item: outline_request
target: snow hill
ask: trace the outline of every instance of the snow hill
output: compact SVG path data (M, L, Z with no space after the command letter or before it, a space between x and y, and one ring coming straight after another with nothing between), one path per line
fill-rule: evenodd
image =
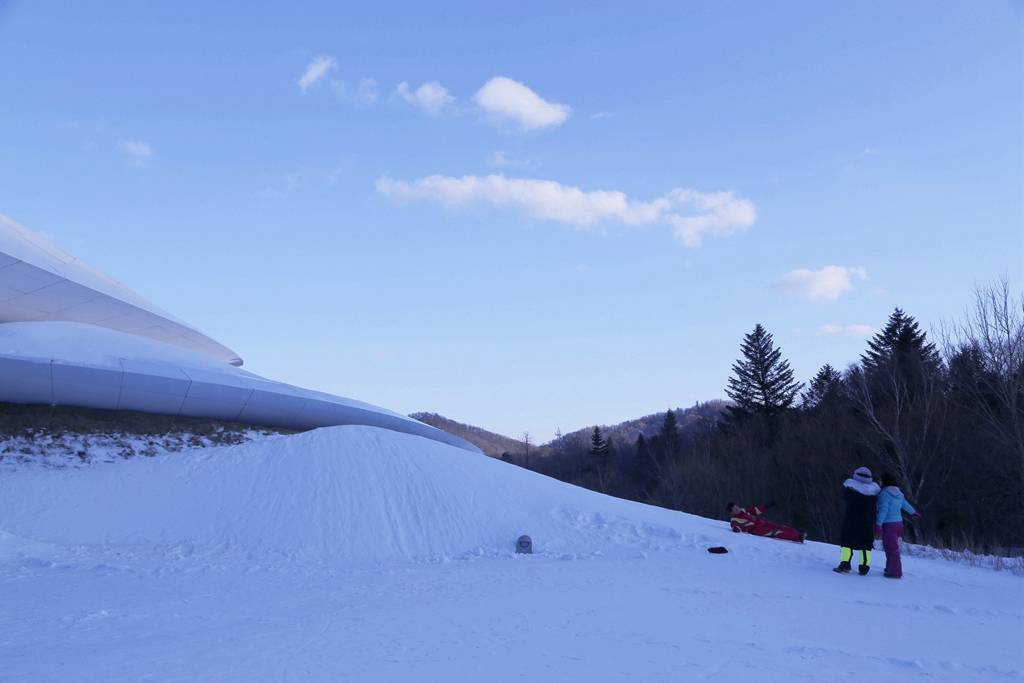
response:
M905 580L835 575L836 548L823 544L800 545L733 534L724 523L601 496L489 458L415 436L349 425L218 448L62 470L28 468L0 473L0 680L207 680L496 681L865 680L1021 680L1024 627L1024 578L936 559L905 558ZM536 555L514 555L514 540L524 532L534 537ZM709 545L727 545L728 555L706 554Z
M222 554L269 566L291 560L318 567L351 568L393 561L429 561L476 554L509 554L520 533L536 535L544 553L576 555L623 548L656 549L680 543L685 533L666 523L665 511L599 495L437 442L370 427L349 426L267 438L242 446L195 450L186 457L163 456L125 461L116 467L95 467L60 476L33 470L0 480L0 528L15 535L65 544L113 544L159 550L185 545L204 554ZM686 542L708 544L720 536L686 533Z

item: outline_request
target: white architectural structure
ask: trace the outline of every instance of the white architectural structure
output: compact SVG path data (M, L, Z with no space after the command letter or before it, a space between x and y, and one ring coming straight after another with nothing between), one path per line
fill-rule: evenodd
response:
M476 447L460 438L400 414L365 403L272 381L241 369L242 361L238 354L158 308L113 279L95 271L46 240L0 215L0 402L60 405L222 419L262 425L299 429L342 424L363 424L409 433L476 451Z
M117 281L93 269L47 240L0 214L0 322L52 320L82 322L165 342L196 351L216 359L239 367L243 361L236 353L155 306Z

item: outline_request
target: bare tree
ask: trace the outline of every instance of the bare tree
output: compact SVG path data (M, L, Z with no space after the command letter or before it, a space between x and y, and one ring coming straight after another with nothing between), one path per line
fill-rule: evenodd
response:
M943 432L946 404L937 375L925 375L919 386L911 387L894 363L870 375L863 369L855 366L849 373L847 379L851 399L876 438L867 444L883 462L888 463L912 499L919 499L929 476L934 473L939 481L930 482L936 489L941 487L951 470L950 463L943 457Z
M943 326L943 350L949 362L958 357L969 357L978 364L977 371L958 387L966 401L964 407L969 409L994 439L1015 455L1024 474L1024 295L1013 296L1007 278L990 285L976 288L974 303L961 322Z

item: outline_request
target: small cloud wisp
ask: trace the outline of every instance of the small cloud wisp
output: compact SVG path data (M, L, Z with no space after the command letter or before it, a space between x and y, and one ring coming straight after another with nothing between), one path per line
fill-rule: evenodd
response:
M330 71L335 68L336 64L334 57L324 56L318 56L309 64L303 74L296 83L301 91L304 95L310 87L320 80Z
M117 146L120 152L134 165L141 165L155 156L155 152L149 144L140 140L127 139L119 142Z
M441 113L446 107L456 100L443 85L436 81L431 81L422 84L413 91L406 82L400 82L395 91L395 95L407 103L417 107L435 116Z
M843 294L854 289L854 280L859 279L867 279L867 273L865 268L830 265L817 270L803 268L792 270L776 283L777 287L791 294L814 301L835 301Z

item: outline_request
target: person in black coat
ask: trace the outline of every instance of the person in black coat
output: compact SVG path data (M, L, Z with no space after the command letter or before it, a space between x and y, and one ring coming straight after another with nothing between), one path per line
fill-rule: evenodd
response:
M851 478L844 481L845 512L842 526L840 542L841 548L841 561L834 571L844 573L851 571L854 551L859 551L859 575L866 575L870 568L870 556L874 540L874 527L876 512L876 500L881 488L873 481L872 472L866 467L858 467Z

